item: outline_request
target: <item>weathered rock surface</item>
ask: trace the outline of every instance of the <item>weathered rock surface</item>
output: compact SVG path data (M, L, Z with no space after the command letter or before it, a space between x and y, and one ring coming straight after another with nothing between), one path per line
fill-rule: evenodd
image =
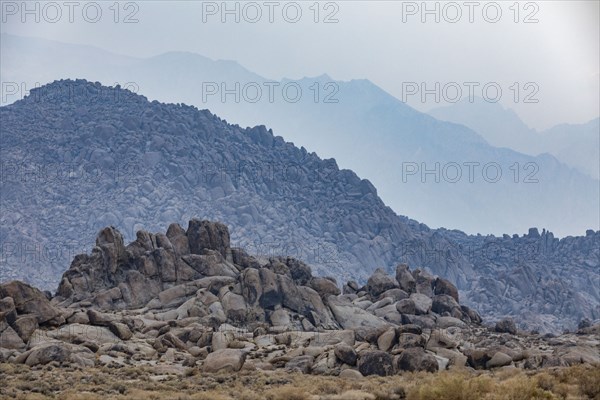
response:
M387 376L394 374L393 359L389 353L383 351L373 350L366 350L359 354L358 367L359 372L364 376L372 375Z
M434 356L425 352L422 348L416 347L412 347L406 349L401 352L397 360L397 369L401 371L421 371L434 372L438 370L438 362Z
M5 299L9 304L12 298L12 304L19 315L26 314L34 315L40 325L45 323L54 324L64 322L60 311L51 305L49 300L44 293L37 289L18 281L12 282L0 285L0 299ZM7 304L7 309L11 310L13 307ZM7 315L8 319L11 316Z
M341 362L352 366L356 365L357 358L357 354L353 346L352 346L342 344L335 347L335 355Z
M229 349L221 349L213 352L208 355L204 363L204 367L203 368L204 372L217 372L221 371L232 372L238 372L242 367L246 358L246 354L243 350Z

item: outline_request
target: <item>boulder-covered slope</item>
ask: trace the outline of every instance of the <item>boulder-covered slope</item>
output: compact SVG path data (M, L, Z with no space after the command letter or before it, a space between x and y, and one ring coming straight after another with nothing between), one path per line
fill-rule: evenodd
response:
M513 315L523 327L557 331L567 327L573 329L581 318L600 318L598 280L600 232L591 232L585 237L565 238L555 255L547 256L538 252L531 259L510 261L484 250L488 240L510 249L513 243L500 238L465 235L459 231L433 230L406 217L398 216L382 202L372 184L348 170L340 170L333 159L325 160L284 140L262 126L246 129L228 123L207 111L180 104L163 104L118 88L111 88L81 80L55 82L32 91L29 97L0 109L2 124L0 131L2 168L0 212L0 281L22 279L43 289L54 289L74 255L88 251L98 230L109 225L118 227L126 241L134 239L138 230L165 231L171 222L185 223L195 216L222 221L232 227L231 238L236 245L261 259L273 256L293 257L313 265L315 274L364 283L375 269L380 267L391 273L400 261L446 278L458 287L467 303L477 309L485 309L487 319ZM529 236L510 240L529 244Z
M459 303L459 289L444 279L399 263L393 276L378 268L362 287L352 280L344 285L342 294L334 278L314 277L309 266L295 259L275 257L262 261L231 245L227 227L220 223L192 219L185 230L177 224L171 224L165 234L140 231L135 241L125 246L122 235L113 226L101 230L91 253L78 255L63 276L56 296L51 299L37 289L18 281L0 285L0 361L34 366L50 364L57 366L159 366L170 373L182 373L187 368L197 368L206 373L224 371L284 369L293 372L360 377L366 375L388 376L406 371L435 371L453 368L492 369L508 366L530 369L552 366L585 364L600 365L598 335L600 326L583 325L578 333L558 337L519 332L511 320L502 320L492 327L482 326L479 313Z

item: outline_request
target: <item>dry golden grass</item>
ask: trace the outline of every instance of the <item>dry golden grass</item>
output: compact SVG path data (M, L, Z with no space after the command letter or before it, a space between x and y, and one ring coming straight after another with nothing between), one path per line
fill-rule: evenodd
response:
M591 399L600 400L600 368L582 365L568 368L558 368L539 371L526 371L515 369L487 372L462 370L446 371L434 374L422 373L408 373L391 377L370 377L359 380L345 380L337 377L288 374L281 372L242 372L235 374L204 374L193 368L184 375L157 376L151 367L98 368L86 369L44 367L40 368L30 368L22 365L0 364L0 399L123 400L127 399L158 400L166 399L183 400L393 400L397 399L418 400L446 399L451 400L483 399L492 400L567 399Z

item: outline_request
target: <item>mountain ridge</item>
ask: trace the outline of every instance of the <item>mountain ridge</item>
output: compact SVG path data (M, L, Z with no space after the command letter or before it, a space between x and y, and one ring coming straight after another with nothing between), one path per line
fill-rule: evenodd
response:
M242 88L247 84L262 86L268 79L252 73L221 72L214 64L200 68L181 69L176 62L160 66L142 61L134 68L121 68L109 57L103 58L104 68L100 71L72 50L70 66L65 65L50 54L43 61L28 52L26 45L17 51L13 47L3 46L2 69L17 72L2 79L18 82L53 80L58 76L79 76L102 82L119 82L160 101L190 104L209 109L226 120L236 122L243 126L267 125L291 142L317 152L323 158L335 158L340 167L355 171L372 182L378 189L379 196L399 214L407 214L434 227L456 227L473 234L482 232L500 235L504 232L526 232L530 226L544 226L561 236L580 234L590 227L590 222L600 218L599 210L594 206L600 198L597 181L586 175L574 172L549 157L534 157L490 146L474 131L466 127L430 119L367 81L325 82L309 80L288 82L301 89L303 94L297 102L288 101L282 92L285 82L268 80L277 84L274 103L269 102L267 88L263 87L261 100L253 103L244 98ZM488 182L481 168L489 163L502 171L500 182ZM240 101L236 103L234 94L222 97L221 83L231 90L237 82L240 86ZM458 162L462 176L456 184L442 174L455 167ZM468 180L470 170L462 163L479 163L474 182ZM436 179L421 176L424 169L440 169ZM47 66L43 75L37 74L27 65L38 65L42 62ZM533 172L537 183L532 185L523 180ZM205 84L218 89L214 95L207 95ZM416 164L419 168L415 175L404 174ZM487 212L486 207L495 209L494 213ZM474 208L472 204L487 204ZM325 100L339 100L332 104Z
M564 123L540 131L528 127L512 109L504 107L497 103L490 103L480 98L476 98L473 103L466 99L449 106L435 108L429 111L429 114L439 119L462 124L474 130L496 146L509 147L527 154L535 155L550 154L566 165L590 176L595 179L600 178L600 130L598 117L582 123Z

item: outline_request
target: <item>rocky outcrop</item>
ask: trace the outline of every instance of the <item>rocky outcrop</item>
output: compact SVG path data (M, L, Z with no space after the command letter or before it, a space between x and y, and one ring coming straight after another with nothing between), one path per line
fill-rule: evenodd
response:
M502 320L495 326L483 326L477 312L457 302L457 289L449 282L420 270L399 265L394 277L378 269L362 288L354 282L344 284L352 293L342 293L333 279L312 277L311 267L292 258L273 257L261 260L230 246L228 228L223 224L192 219L187 230L172 224L166 234L138 231L136 240L126 246L119 231L111 227L102 229L90 254L77 255L63 278L56 296L50 300L39 290L16 281L0 287L0 361L36 366L42 365L87 367L154 364L177 369L196 368L204 373L235 372L254 369L360 377L368 375L388 376L408 371L435 371L456 368L492 369L506 367L535 368L582 363L600 364L598 337L600 326L585 320L578 334L553 337L513 331L511 320Z
M33 333L41 326L59 326L65 323L65 319L61 310L52 305L46 295L39 290L21 282L14 281L6 284L0 285L0 347L15 349L24 349L29 341Z
M20 316L29 315L34 317L38 324L60 324L62 317L60 311L52 306L46 295L39 290L31 286L18 281L14 281L9 283L0 285L0 297L8 309L13 311Z
M465 291L461 301L472 306L477 305L477 310L490 321L509 317L513 318L518 329L558 333L565 329L576 330L579 322L586 317L595 320L600 319L600 281L597 276L600 265L600 231L587 230L585 236L557 238L550 231L533 228L525 235L505 235L498 237L487 235L468 236L461 232L443 230L442 233L455 243L462 253L471 263L488 272L477 276Z
M341 293L333 280L313 277L309 267L294 259L271 258L264 266L249 255L237 250L235 259L243 260L243 265L234 264L228 229L223 224L191 219L186 231L177 225L171 225L166 235L139 231L135 241L125 246L120 233L112 227L101 230L91 255L78 255L61 281L54 302L62 307L89 304L103 310L119 310L146 307L153 309L177 307L176 318L199 317L209 327L227 322L240 325L266 323L285 329L335 329L340 327L322 300L331 295L335 296ZM91 324L109 327L119 337L130 335L126 326L103 318L91 309L87 314ZM169 236L176 238L177 246L171 243Z

